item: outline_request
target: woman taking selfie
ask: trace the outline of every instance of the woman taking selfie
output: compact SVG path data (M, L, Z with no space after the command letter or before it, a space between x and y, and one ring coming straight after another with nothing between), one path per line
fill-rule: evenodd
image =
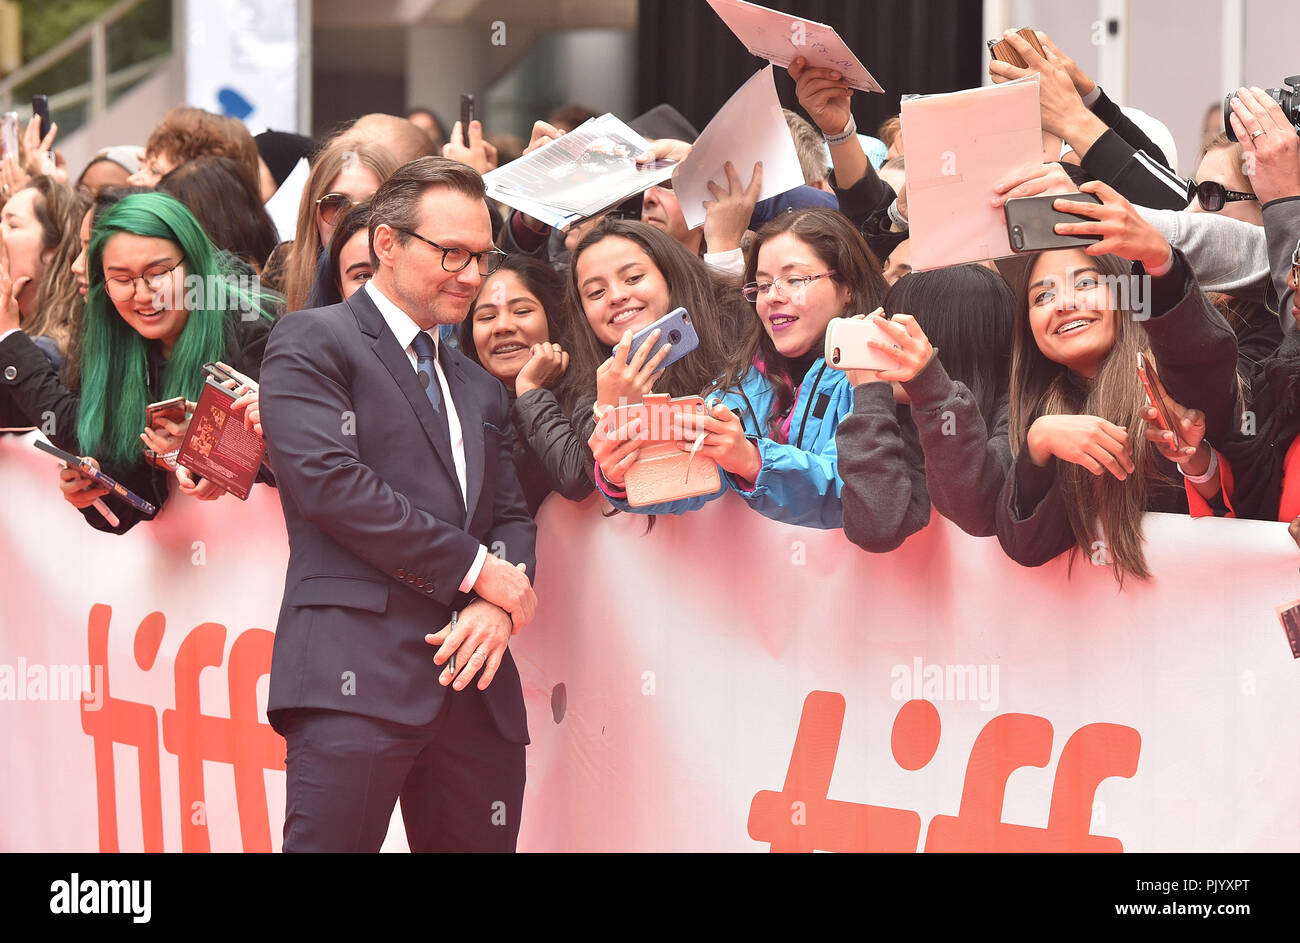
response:
M1213 456L1203 440L1220 441L1236 426L1240 414L1236 341L1231 329L1200 291L1184 259L1110 187L1094 181L1080 188L1102 199L1100 206L1057 199L1055 208L1091 217L1090 221L1057 225L1058 234L1098 234L1105 238L1087 247L1042 253L1030 264L1019 298L1013 337L1009 437L1014 463L998 505L998 536L1006 553L1023 566L1038 566L1067 551L1083 550L1095 563L1110 565L1121 586L1125 575L1148 578L1141 533L1142 516L1147 510L1188 511L1184 482L1213 494L1219 492ZM1139 352L1153 360L1167 394L1163 403L1183 441L1175 448L1168 433L1147 424L1146 398L1136 367Z
M603 489L620 508L625 474L641 443L624 425L612 425L620 414L610 411L620 404L639 404L646 393L655 392L674 396L706 396L717 391L727 368L727 350L735 345L744 311L742 299L733 284L711 273L704 264L663 231L644 223L606 218L591 229L576 247L570 271L570 291L585 316L578 318L568 372L574 385L573 429L600 463ZM679 307L685 308L700 342L696 348L660 371L671 346L655 333L629 358L632 336ZM597 413L606 418L597 435ZM669 509L658 507L641 511L659 513Z
M158 508L166 501L168 472L145 463L146 448L163 455L180 447L186 425L164 421L158 429L146 429L146 405L179 396L193 402L204 385L203 364L222 360L255 379L272 319L265 299L245 294L233 260L214 249L190 212L174 198L158 193L130 195L104 211L93 228L87 258L88 291L84 330L79 353L80 391L69 392L35 347L19 352L21 363L11 394L28 415L54 414L56 426L50 437L58 447L92 459L92 463ZM99 529L122 533L146 515L74 470L61 471L65 497ZM175 471L182 492L207 500L222 493L212 482L194 480L182 466ZM89 506L101 497L121 521L114 527ZM205 288L220 279L226 282L220 300Z

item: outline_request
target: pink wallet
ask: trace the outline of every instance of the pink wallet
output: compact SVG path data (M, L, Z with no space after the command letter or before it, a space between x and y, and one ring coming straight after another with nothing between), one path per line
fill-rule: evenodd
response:
M625 482L628 504L633 507L642 507L717 492L722 484L718 465L714 460L680 450L678 445L683 439L673 434L674 417L686 411L703 415L708 411L704 400L697 396L671 398L666 394L647 394L642 403L619 408L616 425L640 416L644 419L643 433L648 441L639 451L637 460L626 473Z

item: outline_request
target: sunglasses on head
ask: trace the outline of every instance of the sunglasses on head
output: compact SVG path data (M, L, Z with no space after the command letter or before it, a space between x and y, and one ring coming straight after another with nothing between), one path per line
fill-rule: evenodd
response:
M355 201L343 194L337 193L332 193L319 198L316 203L321 220L328 225L333 225L341 212L356 205L362 201Z
M1188 201L1195 197L1202 209L1211 212L1219 212L1229 202L1258 200L1257 196L1252 193L1230 190L1215 181L1207 181L1199 183L1193 180L1189 182Z

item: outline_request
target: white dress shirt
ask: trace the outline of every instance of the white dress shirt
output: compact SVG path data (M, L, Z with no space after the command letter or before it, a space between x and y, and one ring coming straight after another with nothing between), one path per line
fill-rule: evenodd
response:
M438 355L439 335L436 327L424 332L433 340L435 347L434 369L441 392L441 400L448 421L454 464L463 505L466 500L467 488L463 430ZM380 312L389 328L408 357L413 371L418 373L418 358L412 343L422 328L375 286L371 279L363 287ZM476 582L486 558L487 549L481 544L475 559L459 588L461 592L468 592Z

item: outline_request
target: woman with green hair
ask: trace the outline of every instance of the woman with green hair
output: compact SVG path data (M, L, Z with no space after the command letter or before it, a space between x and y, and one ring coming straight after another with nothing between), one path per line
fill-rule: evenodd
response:
M80 357L80 392L64 389L36 345L8 350L3 375L16 403L60 447L85 457L158 508L167 497L167 473L145 462L145 449L162 456L180 447L186 425L162 420L146 429L146 405L180 396L193 403L204 385L203 364L222 361L255 380L273 320L270 297L230 257L213 246L189 210L174 198L157 192L127 196L96 219L87 252L88 294ZM121 533L146 516L75 470L61 471L63 494L96 528ZM206 500L223 493L212 482L194 481L182 466L175 470L182 492ZM92 505L101 497L121 522L112 527ZM8 304L0 313L0 335L9 328ZM7 298L9 286L0 283L0 301ZM252 405L255 392L240 398Z

